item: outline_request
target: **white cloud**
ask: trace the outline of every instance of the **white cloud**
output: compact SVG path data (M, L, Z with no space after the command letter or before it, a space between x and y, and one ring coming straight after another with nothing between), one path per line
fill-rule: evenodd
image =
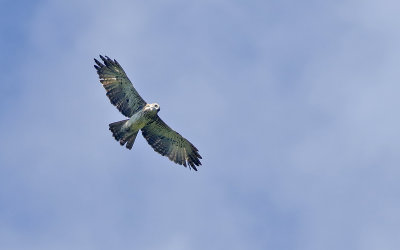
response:
M397 191L399 135L399 120L396 115L399 42L394 13L397 5L389 1L376 7L373 2L353 1L339 5L303 3L292 10L287 4L255 1L245 4L224 1L195 4L181 1L159 2L71 1L61 3L49 1L40 3L28 25L30 38L26 44L27 53L19 74L21 92L10 107L4 108L1 126L3 142L0 146L0 203L7 204L0 209L0 241L9 249L169 249L262 249L268 248L317 249L396 249L395 232L399 226ZM110 135L106 124L123 118L107 99L94 71L92 58L100 53L117 58L146 100L160 102L162 119L196 144L204 158L204 166L196 173L175 165L156 153L139 137L132 152L120 147Z

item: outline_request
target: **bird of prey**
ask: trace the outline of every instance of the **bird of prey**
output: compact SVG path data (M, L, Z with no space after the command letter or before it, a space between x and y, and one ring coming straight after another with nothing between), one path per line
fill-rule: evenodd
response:
M180 165L188 166L197 171L197 166L201 165L200 159L202 159L196 147L178 133L170 128L158 115L160 108L158 103L147 104L135 89L133 85L120 65L115 59L113 60L106 56L100 56L103 63L94 58L96 65L94 65L101 83L106 91L111 103L125 116L130 119L120 121L109 124L109 130L111 130L113 136L123 147L126 143L126 148L131 149L134 143L139 130L141 130L142 134L149 144L154 150L162 155L167 157L172 161Z

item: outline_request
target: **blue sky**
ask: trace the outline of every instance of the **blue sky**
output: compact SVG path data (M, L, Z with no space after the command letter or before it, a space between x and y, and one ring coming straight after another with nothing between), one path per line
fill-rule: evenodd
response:
M1 84L0 103L0 242L1 249L152 249L297 249L301 250L340 249L400 249L400 214L399 153L400 148L399 87L400 44L399 19L400 4L395 1L225 1L90 1L6 1L0 13ZM145 101L160 103L162 119L198 147L203 158L203 166L196 172L178 166L153 151L142 137L138 137L132 151L121 148L108 131L108 124L124 118L109 102L93 67L93 60L100 53L119 60Z

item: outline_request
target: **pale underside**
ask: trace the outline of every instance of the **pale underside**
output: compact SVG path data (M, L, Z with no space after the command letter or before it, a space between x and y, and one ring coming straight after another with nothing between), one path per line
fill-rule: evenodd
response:
M102 63L95 59L96 65L95 66L101 82L106 91L111 103L124 115L131 119L123 121L123 129L135 134L130 146L132 146L138 130L141 130L144 137L152 148L157 152L178 164L190 167L197 171L196 166L201 166L201 158L196 147L178 133L170 128L158 115L159 107L155 110L150 106L155 104L147 104L138 93L122 68L118 62L107 57L100 56ZM124 133L124 131L119 132Z

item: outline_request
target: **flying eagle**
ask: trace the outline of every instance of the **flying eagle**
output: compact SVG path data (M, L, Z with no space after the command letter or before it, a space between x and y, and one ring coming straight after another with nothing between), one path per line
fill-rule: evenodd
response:
M135 89L133 85L120 65L117 61L100 55L102 63L94 58L96 65L94 65L101 83L107 92L106 94L114 106L125 116L130 119L120 121L109 124L109 129L112 133L114 138L123 146L126 144L126 148L131 149L133 145L139 130L141 130L142 134L149 144L154 150L177 164L187 166L197 171L196 167L201 165L200 159L202 159L196 147L178 133L170 128L158 115L160 108L159 104L155 103L149 104L145 102Z

